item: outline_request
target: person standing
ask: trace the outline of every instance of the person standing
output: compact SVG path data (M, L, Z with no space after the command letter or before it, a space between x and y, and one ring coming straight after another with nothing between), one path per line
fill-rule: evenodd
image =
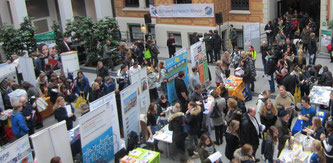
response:
M261 46L260 49L262 56L262 61L264 69L264 75L267 75L267 59L269 55L269 53L268 55L269 51L266 41L263 41Z
M326 127L327 135L323 134L320 135L321 144L324 150L324 152L326 156L326 162L329 163L333 162L333 131L333 121L329 121L327 122L326 123Z
M270 20L267 25L266 23L264 30L265 30L265 31L268 45L272 45L273 43L273 32L272 28L273 30L272 23Z
M240 147L239 130L240 122L236 120L232 120L229 125L228 129L225 136L226 138L225 156L231 161L234 157L233 152Z
M23 136L29 132L29 129L25 121L25 119L22 113L22 105L19 103L15 103L17 104L13 104L13 111L12 111L10 120L12 125L12 130L14 135L17 139Z
M272 55L268 57L266 68L266 72L269 77L269 81L268 79L270 87L270 92L273 93L275 92L275 87L274 74L276 70L276 62L277 64L276 57L273 55Z
M272 127L268 127L267 136L266 141L264 145L264 155L265 159L268 163L272 163L277 160L278 160L278 152L279 154L278 146L279 142L278 141L278 134L279 136L278 129L274 126L270 126Z
M333 77L332 79L332 74L329 70L327 66L323 66L323 71L319 80L318 83L321 86L325 86L332 87L332 83Z
M243 81L245 84L245 88L247 95L246 101L248 101L252 100L252 94L250 86L251 84L254 80L253 76L251 72L250 66L247 65L249 64L247 60L243 60L241 61L242 63L240 64L243 64L243 69L244 73L242 77L243 77Z
M60 50L61 54L62 53L66 52L71 51L70 44L70 43L66 37L64 37L63 40L59 46Z
M310 33L310 36L308 44L309 60L309 64L312 65L314 65L316 60L317 47L315 37L315 33Z
M182 112L185 113L187 109L188 92L188 89L184 81L185 77L185 73L184 71L180 71L178 74L178 76L175 80L175 87L178 100L181 105L182 109Z
M220 60L221 57L220 54L222 43L221 37L219 35L217 30L214 30L213 38L213 42L214 46L213 44L214 49L215 61Z
M222 58L222 65L224 68L226 78L228 78L230 74L230 70L229 68L231 63L230 54L227 50L226 52L225 50L224 55Z
M158 48L156 44L156 40L152 40L152 43L150 45L151 59L151 63L154 67L154 68L158 66L158 57L159 53L160 53Z
M110 68L112 72L114 68L114 66L112 58L112 50L111 41L109 40L108 39L103 47L103 58L104 62L107 66L111 66L108 68Z
M290 131L288 122L289 122L290 117L287 111L283 110L282 109L279 113L279 116L275 124L275 126L278 130L278 139L279 143L278 147L279 153L281 152L285 145L286 140L290 139L291 135L291 131Z
M192 45L199 41L198 33L196 32L194 32L192 36L190 38L190 45Z
M232 47L233 49L236 45L237 47L237 42L238 38L236 30L234 29L232 23L229 27L230 31L229 37L231 41Z
M300 116L301 114L301 119L303 120L302 125L302 129L304 129L312 126L312 119L315 115L316 117L316 111L310 104L310 98L307 96L303 96L301 102L302 106Z
M200 84L200 79L198 71L198 68L197 67L193 67L192 70L192 75L190 75L189 80L189 88L192 93L195 89L194 90L194 86L198 84L200 85L201 83Z
M306 26L301 33L301 38L303 41L303 50L305 54L308 50L308 46L310 34L311 33L310 28L307 24Z
M96 70L97 78L98 76L102 77L102 78L104 82L105 77L110 75L109 74L109 73L108 69L104 66L102 61L98 61L98 65Z
M234 70L235 69L239 66L240 58L241 58L240 56L240 52L238 46L233 47L233 49L234 49L231 55L231 62L233 66Z
M64 98L65 97L59 96L56 101L56 102L53 107L55 119L59 122L63 121L64 119L66 122L67 130L69 130L73 128L73 121L75 120L75 116L73 112L74 111L73 108L71 113L67 113L66 106Z
M216 62L215 77L215 81L218 88L222 83L223 85L223 80L222 76L224 76L224 73L222 69L222 64L221 60L219 60Z
M167 41L167 45L169 53L169 58L171 58L176 55L173 54L176 52L176 46L174 36L173 34L169 34L169 37Z
M226 124L224 119L225 115L223 114L225 109L226 109L226 101L225 99L220 97L216 91L214 91L210 94L214 97L213 107L211 111L211 115L215 112L220 112L220 114L216 114L216 116L215 117L211 117L211 120L215 130L215 136L216 142L215 140L214 144L219 145L223 143L223 139L224 131L223 129ZM218 110L213 110L216 109Z
M22 108L22 113L25 119L27 125L29 129L29 135L35 134L34 133L34 117L33 117L35 110L34 112L33 108L29 102L26 101L28 100L24 97L21 97L20 100L20 105L21 103L23 110Z
M213 43L212 32L210 31L209 33L205 33L204 35L204 39L206 48L207 59L208 63L212 63L213 61Z
M260 125L255 116L256 116L256 108L252 106L251 105L248 109L248 112L244 114L243 115L241 119L240 136L241 145L248 144L252 145L253 149L253 154L254 158L259 145L260 131L261 133L260 126Z
M186 123L189 127L189 146L188 151L190 156L193 158L199 156L195 153L196 147L198 144L198 135L200 134L201 124L200 118L201 108L200 106L197 106L196 102L192 101L188 103L188 109L185 114Z

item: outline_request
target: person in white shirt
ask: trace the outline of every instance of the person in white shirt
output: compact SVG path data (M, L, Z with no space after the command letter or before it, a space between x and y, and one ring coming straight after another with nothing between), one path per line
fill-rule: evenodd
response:
M129 70L130 74L131 75L132 75L139 71L140 69L141 71L141 66L140 66L138 61L135 61L133 65L134 66L131 66Z

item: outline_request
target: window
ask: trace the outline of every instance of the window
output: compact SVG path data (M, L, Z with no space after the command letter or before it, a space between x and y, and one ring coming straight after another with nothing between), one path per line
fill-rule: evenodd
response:
M139 7L139 0L125 0L125 6L128 7Z
M249 0L231 0L231 10L249 10Z
M167 36L169 36L169 34L173 34L174 35L175 43L176 47L182 47L182 38L180 33L177 33L169 32L168 31Z
M27 11L29 16L34 18L35 19L43 18L46 17L50 16L48 6L48 1L42 0L35 0L31 1L26 1Z
M181 4L192 3L192 0L174 0L174 4Z
M244 47L243 32L243 30L236 30L238 37L237 44L240 49L242 49L242 47ZM244 49L242 50L246 50L248 49Z
M134 42L141 39L144 39L144 33L142 33L140 24L135 24L133 25L128 25L130 34L130 38L131 42Z

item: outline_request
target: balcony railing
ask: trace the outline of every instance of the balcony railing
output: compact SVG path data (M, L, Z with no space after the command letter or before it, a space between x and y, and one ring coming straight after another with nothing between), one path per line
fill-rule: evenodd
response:
M231 9L234 10L249 10L249 0L231 0Z

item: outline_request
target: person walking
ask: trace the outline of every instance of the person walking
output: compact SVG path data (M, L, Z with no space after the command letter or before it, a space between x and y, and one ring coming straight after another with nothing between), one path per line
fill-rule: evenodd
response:
M316 60L317 47L315 37L315 33L310 33L310 38L308 44L309 59L309 63L310 65L314 65Z

